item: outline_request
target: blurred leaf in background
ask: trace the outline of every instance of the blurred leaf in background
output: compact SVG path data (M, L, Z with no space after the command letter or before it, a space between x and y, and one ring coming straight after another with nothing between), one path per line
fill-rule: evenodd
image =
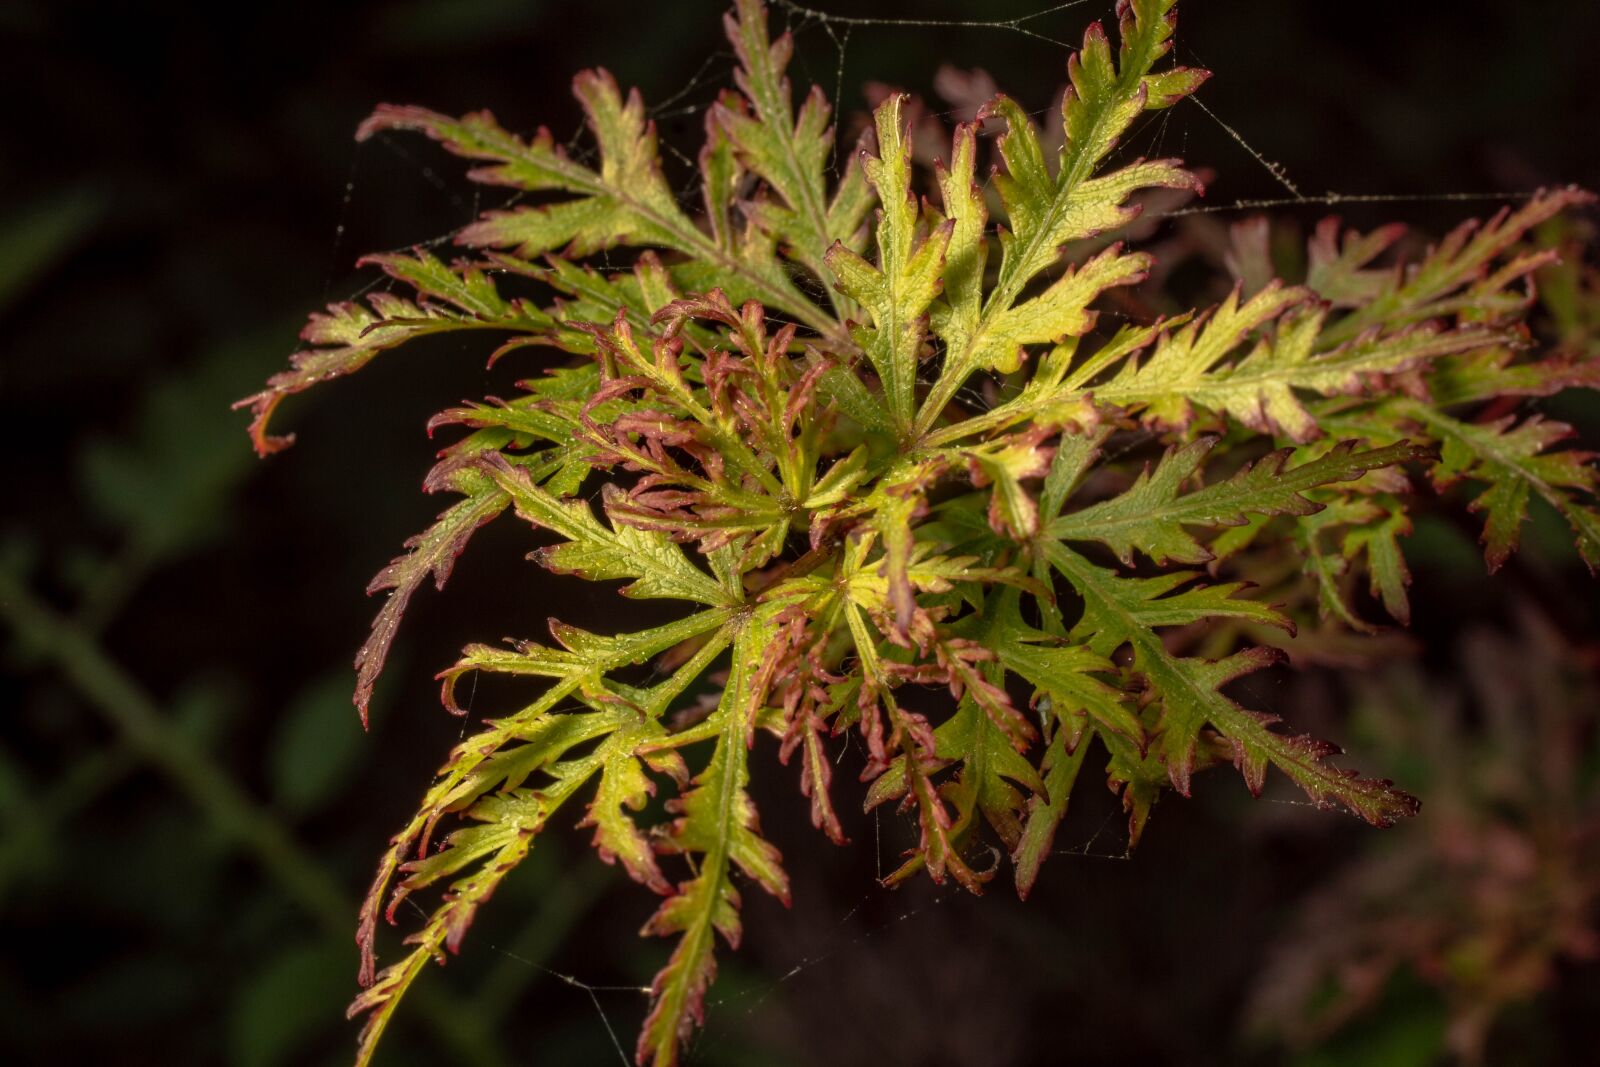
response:
M348 671L338 670L311 684L286 711L268 752L267 771L271 796L276 807L290 817L301 817L321 809L352 781L356 767L365 754L364 744L366 737L350 708Z
M1478 628L1465 635L1455 661L1465 666L1464 677L1444 677L1401 663L1359 685L1357 723L1367 750L1429 797L1426 816L1369 845L1331 884L1306 898L1260 977L1252 1013L1258 1026L1299 1048L1326 1046L1303 1063L1428 1064L1448 1056L1469 1064L1512 1062L1540 1048L1538 1016L1496 1031L1513 1009L1535 1005L1561 981L1565 969L1600 957L1600 646L1591 639L1573 643L1553 620L1524 602L1512 613L1515 630Z
M80 185L51 196L16 207L0 221L0 247L6 251L0 258L0 312L18 300L54 266L67 256L105 214L107 203L105 196L92 185Z

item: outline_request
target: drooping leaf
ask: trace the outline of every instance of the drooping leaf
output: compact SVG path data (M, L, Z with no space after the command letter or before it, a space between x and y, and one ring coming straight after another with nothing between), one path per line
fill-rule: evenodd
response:
M1268 607L1236 598L1237 586L1212 586L1171 593L1185 575L1154 579L1118 578L1060 545L1052 545L1048 557L1085 599L1085 611L1072 634L1103 655L1126 643L1133 647L1135 667L1163 705L1157 741L1173 786L1187 796L1203 729L1211 727L1231 746L1235 762L1253 793L1260 793L1269 763L1290 776L1319 806L1336 800L1374 825L1387 825L1416 811L1418 802L1386 781L1364 779L1323 762L1338 749L1306 737L1280 734L1269 729L1274 717L1242 708L1219 691L1227 682L1276 662L1273 649L1250 649L1214 663L1174 656L1164 646L1156 629L1219 617L1242 617L1268 623L1283 623L1282 617Z
M291 369L269 378L266 389L233 405L250 408L254 418L250 430L257 452L264 456L293 444L293 436L273 436L267 431L274 412L284 398L324 382L356 372L382 352L424 335L467 329L487 329L541 332L554 327L553 319L522 301L505 302L481 269L467 263L451 268L420 248L410 256L390 255L368 257L393 277L415 287L423 300L413 301L381 291L370 294L365 305L354 301L330 305L325 313L313 313L300 338L310 346L291 356Z
M466 497L443 513L431 528L405 542L409 551L386 566L368 583L367 594L389 591L373 623L369 637L356 656L357 683L354 700L365 725L374 686L382 670L404 614L415 591L431 576L436 588L442 590L453 569L455 561L474 532L504 511L511 499L489 479L466 469L449 469L433 480L440 488L454 488Z
M652 1006L638 1041L638 1062L663 1067L678 1062L678 1049L696 1025L704 1024L704 994L715 975L715 939L719 935L734 949L740 940L740 896L731 879L734 867L787 905L789 890L777 850L761 836L754 806L745 790L749 780L748 751L753 739L755 719L770 690L775 659L772 643L777 630L772 613L759 613L745 621L733 643L731 673L718 706L708 723L716 729L716 746L710 761L675 808L679 816L660 845L663 851L696 855L696 875L667 898L643 930L647 934L681 937L674 952L652 985Z

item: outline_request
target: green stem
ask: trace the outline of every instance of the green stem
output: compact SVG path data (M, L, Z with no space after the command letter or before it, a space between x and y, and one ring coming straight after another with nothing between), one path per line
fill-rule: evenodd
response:
M134 751L160 769L223 835L246 847L283 890L333 936L351 934L354 907L334 880L298 844L267 809L250 798L193 741L173 725L147 693L76 624L34 596L11 575L0 573L0 616L23 642L56 666L71 685L107 719ZM486 1029L474 1024L475 1010L438 991L420 998L424 1015L458 1062L487 1067L505 1062Z
M10 808L6 838L0 842L0 897L10 882L50 853L60 839L60 828L107 791L121 782L139 766L139 758L125 743L117 743L83 757L59 777L53 787L38 800L26 795L5 798Z

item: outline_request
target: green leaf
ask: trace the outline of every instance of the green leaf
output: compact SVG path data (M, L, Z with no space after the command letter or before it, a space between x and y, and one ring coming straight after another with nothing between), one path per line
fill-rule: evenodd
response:
M390 883L406 856L420 841L425 851L427 836L443 814L468 808L492 789L516 789L536 770L556 760L567 750L640 720L640 709L653 722L726 645L714 639L651 692L640 707L617 701L602 685L608 672L642 662L673 647L715 631L729 620L726 610L713 610L653 629L606 638L557 624L551 627L565 648L524 644L510 651L470 645L457 665L444 674L444 703L455 711L454 686L463 673L479 670L552 679L552 684L537 701L459 743L408 825L392 839L361 910L359 942L363 946L362 983L369 986L374 980L374 942L378 917L388 900ZM606 711L585 715L557 715L552 710L573 695L605 697ZM404 992L427 954L396 971L388 988ZM393 1012L393 995L376 996L365 1006ZM435 947L445 932L436 930Z
M1108 288L1142 283L1153 260L1142 254L1122 254L1116 245L1075 268L1070 269L1038 296L989 317L982 334L983 347L974 354L977 365L1005 373L1015 371L1020 364L1023 346L1046 343L1057 343L1086 334L1095 324L1095 316L1087 310L1087 305Z
M1157 743L1174 788L1187 796L1204 727L1212 726L1232 750L1234 761L1254 794L1261 791L1269 762L1289 776L1320 806L1336 801L1375 825L1388 825L1417 811L1418 801L1382 780L1363 779L1324 762L1337 748L1307 737L1283 735L1268 729L1275 718L1241 708L1219 691L1225 683L1277 661L1276 650L1253 648L1214 663L1175 656L1167 650L1155 629L1218 617L1254 618L1257 622L1282 624L1286 621L1272 609L1232 598L1239 586L1212 586L1164 596L1189 576L1171 575L1153 579L1118 578L1059 545L1051 545L1048 557L1085 600L1084 615L1072 632L1075 639L1086 640L1091 649L1106 655L1125 643L1133 646L1135 667L1163 703Z
M839 242L829 249L826 262L838 280L838 289L865 307L872 317L871 326L858 326L853 334L882 383L892 423L903 434L909 433L914 413L914 386L928 310L941 289L945 250L953 233L954 223L945 223L929 233L919 233L917 200L911 191L910 137L902 122L903 94L893 94L874 112L879 155L865 159L864 170L883 207L876 234L878 261L875 265Z
M1153 67L1170 49L1172 0L1126 4L1119 29L1123 43L1116 63L1101 24L1093 22L1085 32L1082 49L1069 59L1070 88L1062 100L1062 123L1065 139L1055 177L1050 176L1039 141L1024 110L1004 96L986 106L986 112L1006 118L1008 129L999 146L1007 170L994 179L1011 224L991 305L1010 302L1032 278L1056 261L1062 244L1123 225L1135 212L1122 204L1133 190L1155 186L1179 188L1198 186L1193 176L1166 162L1137 163L1101 178L1089 178L1143 110L1152 105L1150 88L1158 88L1153 106L1162 107L1175 102L1175 94L1194 90L1206 76L1200 71L1184 71L1160 83L1147 83Z
M515 440L544 441L559 445L571 445L582 427L581 414L584 402L599 386L598 368L592 365L580 368L561 368L550 371L547 378L523 383L526 393L508 402L495 397L483 402L464 402L462 406L446 409L429 421L429 433L444 425L461 425L476 429L496 429L509 431L514 437L498 436L492 447L501 448ZM457 445L450 450L455 454L476 450Z
M668 962L652 984L652 1005L639 1039L637 1054L639 1063L667 1067L678 1062L679 1047L704 1017L704 995L715 975L715 937L720 935L735 949L740 939L739 894L730 877L734 867L787 905L789 889L777 850L760 836L754 805L745 791L749 781L748 754L757 714L772 684L773 644L778 632L771 611L751 615L735 637L730 677L709 724L716 729L716 746L710 761L675 808L680 815L660 845L665 851L696 854L696 874L665 901L644 928L644 934L681 937Z
M501 129L486 111L456 120L418 108L382 106L360 127L358 140L392 129L418 130L440 141L455 154L492 163L471 173L475 180L532 192L555 191L580 194L574 199L538 206L490 212L462 232L461 241L474 246L513 248L523 257L570 246L572 254L583 255L622 243L671 246L675 234L692 230L692 223L683 215L661 173L653 125L646 122L641 97L633 91L625 101L613 78L605 71L587 71L574 78L573 88L599 146L601 162L598 172L576 163L556 147L545 129L527 143Z
M1399 545L1399 539L1412 533L1412 524L1400 501L1391 501L1387 517L1346 531L1342 541L1342 553L1348 559L1364 554L1367 559L1370 593L1381 600L1388 614L1402 625L1410 625L1410 608L1407 590L1411 582L1411 575Z
M765 6L756 0L741 0L724 21L740 64L734 76L743 98L725 98L712 108L710 119L724 131L741 165L764 180L779 200L760 199L747 208L754 222L826 284L832 279L823 258L834 241L847 241L863 220L869 203L845 184L831 205L826 189L826 170L833 152L833 131L829 125L830 108L820 88L813 86L795 117L790 87L785 74L794 47L788 32L775 41L769 39Z
M326 677L302 692L291 706L268 751L268 773L276 806L291 815L302 815L317 810L336 796L338 790L346 785L362 752L362 733L348 715L348 698L343 674Z
M487 111L456 119L420 108L383 106L362 125L358 138L393 129L416 130L444 144L452 153L491 164L470 172L474 180L531 191L576 194L571 200L490 212L460 234L462 242L480 247L513 248L523 257L569 245L577 255L624 243L666 248L692 256L712 272L699 277L697 290L719 285L739 300L754 298L793 315L821 334L834 325L788 278L768 249L726 249L697 228L678 206L661 173L653 124L645 121L643 104L635 91L625 100L609 73L594 70L574 78L574 89L601 150L599 171L578 164L556 147L545 129L527 143L503 130Z
M1040 444L1049 433L1040 429L999 438L961 450L969 465L973 484L979 488L992 484L988 514L989 523L994 532L1021 540L1031 539L1039 530L1038 507L1023 485L1023 481L1043 478L1050 469L1051 451Z
M1496 571L1516 548L1531 496L1537 495L1555 508L1572 527L1580 556L1592 571L1600 569L1600 507L1596 506L1600 477L1591 452L1569 449L1550 452L1550 447L1572 436L1572 427L1534 415L1517 424L1513 415L1483 425L1463 422L1416 402L1396 402L1398 413L1422 424L1440 440L1442 461L1432 472L1435 484L1442 488L1464 477L1489 485L1470 507L1484 514L1484 555L1491 572Z
M366 725L373 689L386 661L401 620L416 590L431 576L436 589L442 590L452 571L454 563L475 531L502 513L511 499L489 480L468 470L447 469L431 480L428 488L449 488L465 494L465 498L442 513L431 528L405 541L407 551L379 571L366 588L369 595L389 589L368 637L356 655L357 684L353 701Z
M363 992L350 1004L349 1016L365 1015L357 1061L358 1067L366 1067L399 1002L429 960L442 958L443 950L457 951L479 908L524 859L553 814L596 773L661 736L664 730L655 719L641 719L632 708L614 706L590 713L557 715L535 720L546 728L536 733L528 730L526 721L519 733L527 741L510 753L510 765L501 757L502 792L480 796L464 813L478 824L451 833L440 851L397 866L406 876L387 906L390 922L398 905L412 893L453 877L442 903L431 913L425 926L407 939L414 949L399 962L373 976L371 958L372 931L380 901L404 848L438 817L436 812L403 833L386 857L362 914ZM550 779L538 789L520 787L520 783L537 770ZM605 739L586 755L570 758L571 749L595 738ZM455 806L465 802L454 798L446 803Z
M125 553L150 565L195 549L228 530L230 495L250 470L248 453L235 447L237 422L227 409L227 402L276 355L277 339L249 334L205 354L202 362L186 375L168 378L146 392L138 405L136 426L129 435L91 437L78 457L80 481L96 515L116 525L126 541Z
M1358 617L1349 593L1350 562L1356 551L1341 552L1325 542L1322 534L1326 529L1342 527L1347 531L1369 529L1382 517L1382 509L1370 499L1359 497L1337 497L1322 510L1298 519L1294 532L1294 539L1304 559L1307 572L1315 585L1319 614L1324 618L1333 618L1358 633L1374 633L1377 628Z
M1594 202L1593 194L1573 186L1537 194L1515 211L1505 207L1484 225L1469 221L1455 229L1420 262L1405 272L1385 272L1391 281L1378 292L1363 291L1364 300L1359 307L1326 330L1321 344L1331 347L1355 339L1376 325L1387 329L1465 311L1480 319L1525 306L1526 297L1502 293L1505 287L1549 261L1547 256L1531 252L1492 272L1487 269L1496 258L1511 249L1533 227L1564 211ZM1359 243L1355 259L1373 249L1377 242ZM1339 296L1348 298L1352 294L1335 289Z
M948 465L941 457L933 457L884 478L865 503L883 548L879 572L887 584L888 604L893 615L895 628L902 637L909 633L916 605L910 572L915 548L913 523L926 511L926 490Z
M1036 133L1020 106L1004 96L988 106L989 113L1006 119L1009 131L998 142L1007 170L994 179L1013 229L1001 232L1002 254L999 278L986 303L986 310L1007 306L1032 280L1059 261L1061 246L1122 227L1138 215L1138 209L1125 203L1130 194L1146 188L1193 188L1199 184L1192 175L1170 162L1141 162L1093 179L1079 173L1080 162L1089 156L1079 155L1053 178L1044 167Z
M1260 624L1290 628L1288 620L1273 607L1237 597L1245 583L1202 585L1178 591L1201 576L1195 572L1173 572L1147 578L1120 577L1090 563L1058 542L1047 542L1044 555L1086 599L1085 609L1071 636L1086 643L1091 650L1106 657L1127 642L1145 639L1157 627L1180 626L1215 618L1239 618Z
M1307 285L1334 308L1361 307L1380 297L1393 287L1394 272L1369 266L1405 234L1405 226L1397 224L1386 225L1365 235L1350 231L1340 233L1340 220L1331 216L1320 221L1307 244ZM1264 218L1261 234L1266 235Z
M1117 669L1109 659L1086 648L1023 626L1019 620L1000 634L995 647L1001 662L1036 688L1036 704L1062 723L1063 730L1072 726L1072 716L1085 715L1100 727L1121 734L1140 747L1144 744L1144 726L1127 702L1126 695L1095 676L1116 677Z
M1036 768L1019 753L1012 738L976 698L969 696L959 704L956 713L936 731L936 754L942 759L959 759L961 766L954 783L942 791L958 813L951 837L958 840L967 837L973 812L980 812L1008 850L1015 848L1022 838L1022 817L1030 797L1043 794L1046 788Z
M416 286L421 294L445 301L448 306L429 301L412 301L380 290L366 297L366 304L348 302L329 305L325 313L313 313L300 338L310 346L291 356L291 369L270 377L265 390L236 402L234 408L249 407L254 417L249 429L258 454L267 455L292 445L294 435L274 436L267 431L272 417L281 400L327 381L357 372L380 353L423 335L467 329L494 329L539 332L550 330L553 319L522 301L505 302L479 267L463 264L450 268L421 248L409 256L391 254L367 258L398 280Z
M1317 421L1296 396L1296 390L1328 395L1361 393L1370 380L1403 372L1440 356L1467 351L1499 340L1499 335L1475 328L1441 329L1426 324L1385 336L1363 335L1332 351L1316 352L1324 321L1322 309L1302 310L1284 317L1284 312L1304 304L1309 291L1273 285L1241 304L1237 288L1209 317L1163 337L1144 363L1129 361L1115 377L1094 389L1095 400L1142 412L1140 418L1162 427L1185 428L1194 420L1196 405L1227 416L1260 433L1282 434L1300 443L1319 435ZM1280 317L1276 337L1261 336L1248 354L1224 366L1223 361L1246 340Z
M1019 898L1026 900L1036 882L1043 860L1051 853L1056 831L1067 812L1070 797L1089 747L1087 736L1079 738L1074 748L1067 748L1067 730L1059 729L1050 737L1043 759L1043 791L1030 797L1025 822L1012 854Z
M1059 261L1063 245L1122 227L1140 211L1125 201L1133 192L1149 188L1199 188L1198 180L1171 161L1141 161L1095 178L1094 173L1143 110L1168 106L1199 87L1207 73L1180 67L1155 76L1151 68L1170 50L1172 0L1151 0L1122 7L1120 61L1113 63L1103 27L1093 22L1085 33L1083 49L1069 60L1071 87L1063 98L1062 123L1064 142L1055 174L1051 175L1037 131L1022 106L1002 95L986 105L979 117L1003 117L1008 130L997 142L1006 169L993 178L1011 228L1000 232L1002 254L998 278L978 313L972 308L972 276L982 276L983 250L976 234L984 215L972 192L972 131L957 130L951 174L941 179L946 214L961 233L952 251L959 285L948 315L938 316L948 349L944 369L917 418L918 433L927 433L973 372L984 366L1016 367L1018 344L1082 335L1092 322L1083 309L1103 288L1141 281L1149 260L1111 250L1020 309L1013 306L1032 281Z
M962 350L977 331L981 312L987 259L986 233L988 213L976 176L976 124L962 123L955 131L948 170L941 162L936 171L946 220L951 222L951 235L947 245L943 292L946 307L936 308L933 314L933 327L951 352Z
M594 843L602 859L609 863L619 861L633 879L660 893L669 893L671 889L657 866L651 842L639 829L628 812L639 812L655 793L655 783L646 773L643 761L619 746L612 746L619 751L606 753L595 798L579 827L594 827Z
M1144 347L1179 320L1163 320L1144 327L1124 327L1090 357L1075 367L1070 366L1078 345L1072 340L1055 348L1041 360L1035 372L1016 395L979 414L931 431L923 438L926 446L941 446L979 435L995 433L1028 422L1038 427L1058 429L1075 436L1092 433L1104 422L1103 411L1095 405L1096 393L1085 386L1095 375ZM954 389L944 383L955 381L942 376L932 395L936 396L941 389Z
M1141 254L1124 255L1116 245L1076 268L1070 269L1040 295L1008 309L991 314L967 328L957 327L953 318L946 319L944 336L951 353L929 400L922 406L919 424L925 429L943 411L952 391L978 369L1010 374L1020 367L1029 345L1064 343L1090 332L1097 318L1087 306L1110 287L1137 284L1145 278L1151 259ZM960 423L944 432L960 432Z
M1569 351L1557 351L1545 358L1527 360L1515 345L1486 347L1435 361L1428 375L1428 393L1432 407L1443 408L1509 396L1551 396L1570 388L1600 389L1600 361Z
M675 598L717 607L730 603L730 594L710 576L695 567L678 547L661 534L615 523L610 530L600 523L584 500L562 500L535 484L524 470L493 456L485 459L485 471L522 518L564 538L566 542L534 553L539 563L558 573L577 574L590 580L633 579L623 590L624 595L639 598ZM621 491L609 485L605 501L608 512L616 506Z
M7 308L92 230L103 215L110 201L104 192L88 185L76 185L25 205L0 222L0 238L8 252L0 267L0 311Z
M1125 565L1132 563L1135 548L1163 566L1169 562L1196 564L1212 560L1212 555L1185 527L1230 527L1245 524L1246 515L1310 515L1324 507L1302 494L1319 486L1359 479L1366 472L1429 456L1428 450L1402 442L1382 448L1357 452L1357 441L1343 441L1323 455L1289 467L1297 452L1284 448L1243 467L1229 479L1180 495L1180 488L1194 476L1219 439L1207 436L1166 454L1153 473L1146 467L1132 487L1118 496L1057 518L1049 526L1049 536L1059 540L1096 540L1107 545Z
M327 1005L343 994L348 946L342 943L304 942L283 949L245 983L230 1003L227 1019L229 1062L244 1067L275 1067L282 1064L304 1063L308 1048L328 1025Z

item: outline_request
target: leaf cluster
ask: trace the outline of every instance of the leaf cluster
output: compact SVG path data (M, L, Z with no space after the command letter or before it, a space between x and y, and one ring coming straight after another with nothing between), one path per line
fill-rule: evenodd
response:
M430 333L489 331L497 358L542 347L558 358L514 393L448 408L429 425L466 430L442 452L425 488L458 497L369 587L387 596L357 661L362 715L407 604L426 581L442 587L474 530L508 512L556 540L531 557L548 570L682 605L676 621L636 632L593 634L552 619L548 639L469 647L441 677L449 710L458 680L477 671L527 677L539 695L462 740L383 859L361 918L365 1063L408 986L431 959L458 948L475 914L570 801L600 854L662 898L643 933L676 939L638 1043L638 1062L666 1067L703 1017L719 944L738 945L742 892L757 889L787 902L789 880L748 794L758 737L796 768L817 829L842 843L833 767L844 734L862 739L865 808L891 804L914 820L919 840L887 882L923 875L979 892L999 875L994 839L1028 894L1085 768L1102 768L1138 840L1160 795L1189 794L1195 771L1230 763L1257 794L1274 768L1314 800L1384 827L1417 811L1412 795L1333 763L1338 750L1235 701L1230 683L1280 662L1300 623L1365 634L1374 605L1406 622L1409 577L1401 550L1420 469L1437 487L1473 483L1491 570L1508 558L1535 497L1567 518L1584 561L1600 565L1600 521L1592 456L1560 445L1567 428L1516 410L1517 399L1597 382L1596 362L1575 352L1537 353L1524 320L1552 253L1527 246L1534 227L1592 198L1559 189L1455 231L1412 263L1394 259L1395 228L1348 234L1332 220L1313 234L1302 279L1285 281L1247 228L1237 238L1238 284L1215 305L1157 310L1137 294L1155 259L1116 240L1152 198L1198 195L1201 182L1177 160L1122 159L1116 150L1143 117L1195 93L1208 73L1169 63L1174 0L1122 0L1114 36L1095 22L1068 64L1069 88L1046 130L1003 94L955 130L932 173L915 161L905 96L889 95L835 181L830 107L817 88L797 104L786 75L792 40L772 36L758 0L740 0L726 24L738 61L735 83L706 113L699 204L673 195L642 100L599 70L574 79L597 151L580 163L542 130L524 140L480 112L457 119L414 107L380 107L358 136L416 130L474 165L468 177L518 194L456 235L463 256L449 263L424 250L369 258L410 295L378 294L313 315L293 364L248 401L259 452L287 444L267 429L281 401ZM374 957L379 918L428 889L444 890L405 958L380 971ZM1293 566L1265 599L1249 583L1287 552ZM944 714L912 710L918 686L948 693ZM1142 468L1127 457L1152 444L1166 449ZM694 703L708 679L721 695Z

